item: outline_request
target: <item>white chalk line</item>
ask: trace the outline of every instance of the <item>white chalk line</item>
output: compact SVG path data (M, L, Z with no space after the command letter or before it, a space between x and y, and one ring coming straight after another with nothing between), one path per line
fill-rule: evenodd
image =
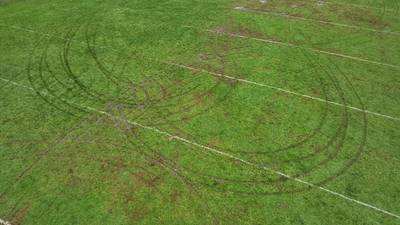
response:
M280 45L295 48L300 48L319 53L334 56L353 60L372 64L389 67L397 69L400 69L400 65L396 65L375 61L361 58L353 56L346 55L322 50L320 50L308 47L305 47L289 43L267 39L257 38L238 34L217 30L205 29L204 31L221 35L223 35L231 37L253 40L266 43ZM191 26L186 26L184 27L195 29L197 29Z
M244 79L234 77L218 73L196 68L189 66L184 65L170 62L164 62L167 63L167 64L197 72L203 72L214 75L214 76L221 77L241 82L249 84L267 88L282 92L293 95L299 96L305 98L314 100L325 103L329 103L329 104L347 108L354 110L359 112L366 113L377 116L382 117L393 120L400 121L400 118L374 112L343 104L316 97L303 94L295 92L274 86L262 83L260 83Z
M265 11L257 10L239 6L234 8L236 10L246 12L251 12L276 16L284 17L296 20L300 20L304 21L313 22L330 25L360 30L362 30L379 33L395 35L400 36L400 32L387 31L370 28L353 25L339 23L321 20L314 19L298 16L296 16L288 14L269 11Z
M187 69L191 71L201 71L217 76L223 77L234 80L254 85L265 87L283 92L290 94L299 96L318 101L334 105L348 108L357 111L361 112L366 113L380 117L393 120L400 121L400 118L379 113L367 110L365 110L355 107L347 105L343 105L343 104L316 97L306 95L281 88L270 85L247 80L216 73L210 71L202 70L195 68L175 63L167 62L162 62L176 67ZM19 27L15 26L6 26L14 29L21 30L49 37L57 38L62 40L66 40L65 38L33 30ZM111 47L105 46L100 46L100 48L108 48L114 51L119 52ZM83 42L72 40L85 46L87 46Z
M383 209L361 201L348 197L342 194L323 187L286 174L268 167L257 164L238 157L234 155L224 152L208 146L197 143L170 133L159 129L154 127L143 125L135 121L128 120L111 114L107 112L100 110L94 108L89 106L83 106L73 102L70 103L93 112L108 116L109 117L123 121L135 126L163 135L171 139L176 140L188 145L194 146L231 159L240 162L249 166L258 168L286 178L291 180L305 185L311 188L315 188L348 201L355 203L374 210L393 217L400 219L400 215L398 215ZM35 91L32 87L29 87L4 78L0 78L0 80L13 85L27 89ZM46 91L41 93L45 95L49 95Z
M363 5L359 4L349 3L335 1L333 2L326 1L323 3L334 5L346 5L359 8L363 8L377 10L392 12L396 12L399 11L391 8L376 7L378 6Z

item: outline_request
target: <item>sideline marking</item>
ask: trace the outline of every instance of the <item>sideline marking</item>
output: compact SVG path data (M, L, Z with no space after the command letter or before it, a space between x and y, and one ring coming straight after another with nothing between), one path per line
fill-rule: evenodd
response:
M363 4L355 4L343 2L333 1L335 2L324 1L324 3L334 5L346 5L358 8L364 8L368 9L384 11L393 12L398 12L398 10L391 8L386 8L384 5L383 7L367 5Z
M295 48L302 48L311 51L323 54L339 57L353 60L372 64L389 67L394 68L398 70L400 69L400 65L396 65L375 61L361 58L353 56L346 55L338 53L331 52L323 50L320 50L308 47L305 47L289 43L267 39L258 38L227 32L218 30L206 29L199 29L197 30L202 30L211 33L213 33L230 37L239 38L257 41L266 43L280 45ZM198 29L192 26L185 26L183 27L194 29Z
M266 84L238 78L218 73L192 67L175 63L168 62L164 62L167 64L186 69L196 72L203 72L208 73L212 75L229 79L241 82L271 89L289 94L298 96L318 101L331 104L334 105L351 109L360 112L366 113L377 116L398 121L400 121L400 118L374 112L350 106L335 102L320 98L307 95L295 92L281 88Z
M235 10L245 12L252 12L260 14L265 14L269 15L278 16L289 18L296 20L300 20L305 21L314 22L331 25L355 29L368 31L386 34L388 34L400 36L400 32L387 31L370 28L353 25L344 24L340 23L333 22L309 18L282 13L270 11L258 10L239 6L234 8Z
M311 188L315 188L348 201L358 204L382 213L396 218L400 220L400 215L395 214L386 210L380 208L364 202L348 197L340 193L331 190L300 179L286 174L268 167L257 164L240 158L236 156L216 149L208 146L197 143L181 137L175 135L157 128L144 125L137 122L128 120L111 114L107 112L96 109L89 106L83 106L76 103L69 102L79 107L85 108L90 111L95 112L119 120L126 122L130 124L165 136L171 139L180 141L185 144L197 147L214 153L237 161L252 167L258 168L275 174L305 185ZM31 87L26 86L0 77L0 80L21 87L31 90L35 90ZM43 95L50 95L46 92L42 92Z
M316 97L306 95L281 88L270 85L259 83L252 81L232 77L208 71L187 66L169 62L160 62L165 63L174 66L186 69L193 71L201 71L217 76L223 77L234 80L254 85L265 87L272 89L299 96L326 103L339 106L348 108L356 111L363 112L380 117L393 120L400 121L400 118L366 110L363 110L352 106L344 105L343 104L327 100ZM65 38L37 31L20 27L14 26L4 25L0 25L1 26L9 27L14 29L21 30L49 37L57 38L62 40L66 40ZM101 46L98 48L108 48L113 51L118 52L119 51L109 46ZM84 42L73 40L72 41L82 44L86 46Z

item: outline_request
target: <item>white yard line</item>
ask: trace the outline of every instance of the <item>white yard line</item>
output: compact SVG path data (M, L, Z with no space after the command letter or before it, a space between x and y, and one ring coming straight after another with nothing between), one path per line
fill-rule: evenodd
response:
M373 32L395 35L400 36L400 33L398 32L387 31L375 29L364 27L339 23L331 22L327 21L308 18L281 13L274 12L270 11L264 11L252 9L244 7L235 7L234 9L239 11L248 12L252 12L260 14L264 14L268 15L284 17L296 20L300 20L305 21L318 23L348 28Z
M345 58L354 60L368 63L400 69L400 66L398 65L389 64L370 60L365 59L357 57L347 55L320 50L307 47L304 47L289 43L282 42L269 39L264 39L251 37L242 35L219 31L208 29L204 30L208 32L209 32L228 36L245 39L249 39L261 42L280 45L289 47L298 48L302 48L319 53L331 55L333 56ZM13 29L26 31L28 32L50 37L59 38L57 39L65 40L65 38L29 29L21 27L9 25L4 25L0 24L0 26L8 27ZM111 47L105 46L100 47L103 48L109 48L114 51L118 51ZM183 26L187 28L195 29L197 29L191 26ZM85 43L78 41L75 42L81 43L85 45Z
M391 8L378 7L376 6L365 5L350 3L334 1L324 1L324 3L332 5L346 5L359 8L371 9L376 10L392 12L396 12L399 11Z
M304 49L323 54L339 57L348 59L367 63L372 64L389 67L397 69L400 69L400 65L396 65L375 61L361 58L353 56L346 55L332 52L321 50L316 49L308 47L305 47L289 43L267 39L257 38L249 36L241 35L233 33L222 31L207 29L203 30L205 31L221 35L232 37L245 39L257 41L271 44L275 44L294 48L300 48ZM191 26L186 26L184 27L195 29L197 29Z
M335 102L320 98L307 95L295 92L274 86L266 84L238 78L218 73L196 68L193 67L180 64L168 62L164 62L167 64L175 66L193 71L198 72L203 72L211 74L215 76L221 77L241 82L249 84L267 88L282 92L293 95L318 101L331 104L332 105L334 105L351 109L360 112L366 113L377 116L382 117L393 120L400 121L400 118L374 112L350 106Z
M278 87L273 86L266 84L256 82L237 78L229 76L195 68L175 63L167 62L162 62L164 63L181 68L187 69L193 71L201 71L206 72L213 75L223 77L234 80L254 85L260 86L279 91L294 95L299 96L318 101L334 105L348 108L357 111L366 113L380 117L393 120L400 121L400 118L366 110L363 110L356 107L345 105L336 102L330 101L316 97L306 95L288 90ZM65 38L33 30L15 26L5 26L11 28L25 31L49 37L59 38L57 39L65 40ZM100 46L100 48L108 48L114 51L119 52L111 47L105 46ZM85 43L78 41L74 41L85 46Z
M299 183L303 184L308 187L318 189L332 195L350 202L360 205L393 217L400 219L400 215L393 213L381 208L375 206L346 196L342 194L323 187L314 184L309 182L286 174L268 167L257 164L238 157L229 153L221 151L211 147L197 143L170 133L159 129L155 127L146 126L134 121L127 120L123 118L115 116L107 112L100 110L87 106L83 106L76 103L70 102L70 103L96 113L98 113L116 119L126 122L130 124L144 129L149 130L185 144L197 147L199 148L213 153L239 162L249 166L258 168L286 178ZM25 89L34 90L33 88L2 78L0 80ZM43 92L44 96L49 94L47 92Z

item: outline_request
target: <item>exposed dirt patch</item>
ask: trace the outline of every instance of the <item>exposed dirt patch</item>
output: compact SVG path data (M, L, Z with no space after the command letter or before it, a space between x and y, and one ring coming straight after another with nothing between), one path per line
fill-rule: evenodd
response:
M327 13L331 14L349 21L353 21L357 23L367 23L376 27L385 27L389 26L389 23L383 20L383 14L378 15L373 13L367 9L355 8L351 6L345 6L341 4L336 4L332 3L328 4L323 4L313 1L308 2L306 1L299 1L288 0L284 1L271 1L266 4L262 4L257 1L251 2L246 4L246 7L252 9L270 12L286 13L292 16L305 17L304 13L300 12L306 9L310 12L309 13L313 19L323 20L327 20Z
M173 190L170 194L170 201L171 203L176 204L179 200L180 197L181 199L181 192L177 191L178 190Z
M23 224L25 218L29 211L31 207L31 204L28 204L24 206L16 211L10 223L14 225L18 225Z
M101 165L102 170L112 172L112 173L121 171L127 167L128 166L126 161L121 158L114 158L112 159L107 159L102 161L102 167Z
M277 38L277 37L265 34L266 33L255 31L250 28L243 25L239 25L232 27L234 26L217 27L213 29L210 30L210 31L221 34L235 36L239 36L255 38L266 39L273 41L279 42L283 42L285 41Z
M205 104L207 102L207 98L208 98L212 97L213 93L211 92L207 93L197 93L193 94L193 100L195 103L196 104Z
M158 176L150 176L147 174L141 171L134 173L130 176L134 183L140 187L143 187L147 189L149 188L152 189L158 189L158 187L161 183L161 178Z
M14 0L0 0L0 6L6 5L17 2Z

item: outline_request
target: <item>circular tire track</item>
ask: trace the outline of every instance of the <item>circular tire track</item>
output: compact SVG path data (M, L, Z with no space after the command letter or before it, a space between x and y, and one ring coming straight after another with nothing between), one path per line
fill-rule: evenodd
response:
M195 101L189 95L196 93L204 98L224 84L223 80L215 80L214 84L206 90L199 91L201 84L197 84L199 78L195 77L190 80L185 80L185 87L175 87L171 77L157 76L135 82L136 93L140 92L143 97L139 98L129 90L125 80L118 79L119 74L124 74L128 69L130 60L135 60L138 56L133 53L116 52L117 58L110 64L99 56L97 42L101 20L93 25L93 19L68 31L64 39L59 58L62 76L52 68L53 63L48 60L49 47L52 43L51 39L39 41L38 46L34 51L33 56L40 52L40 57L32 57L28 69L28 77L37 94L47 103L59 110L75 116L88 113L86 109L73 104L62 95L69 94L75 98L91 105L105 105L109 103L120 105L125 111L129 111L129 118L134 118L140 121L145 121L148 126L166 126L175 130L179 129L173 124L177 121L188 120L208 111L224 102L235 88L228 89L221 99L207 99L206 107ZM314 148L312 152L303 156L286 160L280 160L281 164L292 163L300 163L305 160L311 160L322 153L327 154L324 159L312 166L291 176L297 178L311 176L313 172L333 161L341 151L346 138L349 121L347 109L344 108L339 126L325 145ZM104 76L95 78L105 83L112 85L120 91L122 95L108 95L88 86L82 79L83 75L74 70L74 66L70 60L77 53L73 53L76 35L84 33L87 51L97 70ZM239 184L243 187L252 186L269 186L273 187L287 183L288 179L280 178L263 177L263 180L253 179L234 179L229 177L215 176L202 172L176 165L173 159L162 159L160 165L175 174L178 167L183 169L192 176L177 175L183 182L194 186L191 180L196 179L197 183L205 187L210 179L227 182L233 185ZM271 151L259 151L245 152L245 154L270 155L279 161L279 154L285 154L305 145L319 136L328 119L328 105L325 104L317 126L303 139ZM315 183L321 185L334 179L345 172L357 159L361 153L366 139L366 118L364 114L364 132L360 146L353 159L348 162L342 169ZM279 194L292 193L307 190L309 188L300 188L277 191L247 192L226 187L226 191L244 194ZM325 70L324 73L334 86L337 93L340 97L341 104L347 105L344 91L330 71ZM159 152L150 148L145 141L135 135L135 139L142 141L140 144L153 154L145 156L152 160L162 158ZM327 92L322 78L318 77L322 91L328 101ZM310 65L324 69L322 65L307 56ZM156 96L152 95L148 90L153 88L158 91ZM260 168L244 168L242 169L258 172ZM353 87L353 94L358 97L359 103L363 107L362 102ZM46 47L42 49L38 47L44 43ZM54 84L61 86L61 90L56 88ZM37 72L33 69L38 64ZM347 79L348 87L352 84ZM149 152L140 152L145 155ZM63 94L57 93L62 90ZM125 48L130 49L131 45ZM43 91L49 94L44 95ZM330 153L328 149L333 149ZM176 102L178 98L180 102Z

